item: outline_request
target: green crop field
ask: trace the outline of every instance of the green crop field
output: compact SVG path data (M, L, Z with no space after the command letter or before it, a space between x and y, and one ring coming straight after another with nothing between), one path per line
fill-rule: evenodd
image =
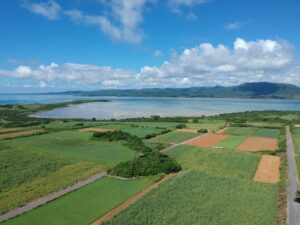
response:
M229 137L217 144L215 147L219 148L230 149L234 149L243 142L246 138L247 137L241 136L229 136Z
M168 155L178 160L185 170L160 186L133 205L130 206L115 217L103 224L106 225L154 225L158 224L163 225L172 224L176 225L189 224L207 224L214 225L225 224L268 225L276 225L277 207L277 185L269 185L252 182L252 179L254 175L260 159L259 155L248 153L239 153L232 151L226 151L211 149L203 149L191 146L181 145L169 151Z
M260 160L260 156L255 154L247 153L241 153L233 151L225 151L217 149L206 149L192 146L188 145L180 145L167 152L167 154L178 161L182 165L184 169L189 170L193 170L202 171L206 173L213 174L220 176L226 176L240 178L245 178L251 181L256 171L256 169Z
M157 136L157 137L150 139L153 140L154 142L161 143L170 143L175 144L180 143L193 138L197 136L199 136L199 134L184 132L172 132L165 134Z
M204 129L213 130L217 130L224 126L225 125L225 121L219 120L211 120L203 119L199 119L197 123L187 123L187 127L189 128Z
M0 142L0 213L4 213L11 209L22 205L31 200L45 195L60 189L74 183L100 171L103 169L101 165L98 165L92 162L81 162L62 156L63 155L48 154L27 149L27 150L16 148Z
M229 129L225 131L225 134L241 136L253 136L270 137L275 138L279 136L280 132L278 129L259 128L255 127L230 127Z
M196 225L207 224L211 225L228 224L259 225L276 225L277 203L277 186L266 185L255 183L250 180L246 180L205 174L205 173L193 171L181 174L166 182L136 203L130 206L111 220L103 223L103 225L167 225L171 224L176 225L191 224Z
M130 133L132 135L138 136L139 138L143 138L147 136L148 135L154 134L158 134L162 132L164 130L162 129L142 127L127 127L129 128L120 129L124 132Z
M88 225L112 209L126 200L131 196L141 191L153 182L150 178L130 180L122 180L110 178L104 178L87 186L69 194L31 211L23 215L3 223L3 225L71 225Z
M231 127L224 132L225 134L241 136L252 136L257 132L258 128L254 127Z
M59 132L25 138L21 138L12 140L8 143L18 148L25 150L29 149L33 149L39 151L57 153L63 154L63 155L81 160L86 160L95 162L103 164L109 166L118 163L122 161L126 161L134 157L134 152L128 148L118 143L100 141L96 140L91 140L92 133L87 132L71 131L62 131L64 132Z
M273 129L259 128L255 134L255 136L267 137L272 138L277 138L279 136L280 132L278 129Z
M300 128L295 128L293 134L294 132L294 139L296 146L296 150L299 155L300 153Z

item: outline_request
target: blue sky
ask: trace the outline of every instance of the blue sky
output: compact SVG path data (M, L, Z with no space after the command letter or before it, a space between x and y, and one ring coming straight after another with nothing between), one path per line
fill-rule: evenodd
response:
M112 88L171 87L233 85L250 81L268 81L294 83L300 85L300 63L299 59L300 43L299 35L300 19L300 2L296 0L163 0L78 0L74 1L44 0L12 0L1 3L0 24L2 29L0 37L0 92L37 92L71 90L88 90Z

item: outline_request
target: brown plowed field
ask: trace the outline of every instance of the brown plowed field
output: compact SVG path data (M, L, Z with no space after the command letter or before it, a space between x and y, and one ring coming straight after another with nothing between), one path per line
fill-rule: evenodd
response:
M169 174L164 177L164 178L157 182L151 185L145 189L141 192L133 196L126 201L115 208L108 212L97 220L90 225L99 225L105 221L111 218L138 200L152 190L156 188L162 183L168 179L174 176L176 174Z
M186 129L177 129L176 132L181 132L194 133L198 133L198 129L188 128L184 128Z
M0 134L0 139L8 139L22 137L30 136L36 134L45 132L42 130L25 130L27 131L22 131L16 132L6 133Z
M82 128L84 129L80 129L80 131L87 132L103 132L114 131L114 129L102 128Z
M280 181L280 174L279 170L280 166L280 157L277 156L263 155L260 162L253 180L257 182L268 183L274 184Z
M278 141L276 138L272 138L254 137L249 137L236 148L236 150L241 151L257 152L258 151L274 151L278 150Z
M198 138L194 139L191 141L186 143L186 144L195 146L204 147L212 147L220 142L225 139L229 137L229 135L219 134L208 133L208 134L203 135Z

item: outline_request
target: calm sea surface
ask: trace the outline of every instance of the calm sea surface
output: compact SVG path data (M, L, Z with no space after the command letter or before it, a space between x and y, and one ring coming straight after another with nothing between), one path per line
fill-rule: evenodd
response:
M77 105L72 105L64 108L60 108L45 112L34 114L35 117L60 118L90 118L94 117L100 119L106 119L117 118L115 119L138 117L155 115L166 116L188 116L211 115L230 112L238 112L250 110L291 110L300 111L300 101L288 100L265 100L243 99L222 99L200 98L156 98L108 97L100 97L94 98L73 96L69 95L0 95L0 104L41 103L51 103L74 100L77 99L108 99L112 101L110 102L89 103Z

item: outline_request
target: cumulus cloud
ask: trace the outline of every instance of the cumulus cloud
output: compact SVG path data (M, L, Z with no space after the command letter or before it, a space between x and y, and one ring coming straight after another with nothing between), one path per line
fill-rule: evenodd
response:
M165 62L159 66L145 66L136 72L110 67L67 63L59 65L54 63L47 65L42 65L36 68L21 65L10 71L4 70L0 70L0 76L9 76L19 78L31 78L49 83L56 81L71 83L78 86L83 85L92 85L97 84L99 88L130 88L153 87L178 87L197 86L234 85L246 82L263 81L284 82L300 84L300 62L295 59L292 46L286 41L267 40L247 41L238 37L230 47L220 44L215 46L209 43L202 43L192 48L185 49L180 55L173 56L171 60Z
M43 16L49 19L50 20L54 20L59 19L59 16L61 12L61 7L58 3L53 0L48 0L47 2L35 3L24 2L23 7L27 9L32 13Z

